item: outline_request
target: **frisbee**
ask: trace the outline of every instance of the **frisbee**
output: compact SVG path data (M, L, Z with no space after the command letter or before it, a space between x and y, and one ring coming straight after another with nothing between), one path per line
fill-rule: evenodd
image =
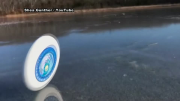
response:
M46 34L37 39L33 44L29 50L29 52L28 52L24 63L24 67L23 72L24 82L26 86L29 90L36 91L41 89L45 87L51 80L55 74L58 67L60 56L60 49L58 41L56 37L50 34Z
M62 97L59 91L56 87L52 85L49 85L43 89L41 91L40 90L36 96L34 101L44 101L49 97L54 97L59 101L63 101Z

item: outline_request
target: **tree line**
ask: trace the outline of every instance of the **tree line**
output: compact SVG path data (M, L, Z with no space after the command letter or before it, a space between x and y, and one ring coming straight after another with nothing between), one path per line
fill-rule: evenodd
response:
M82 9L99 8L113 7L130 6L146 5L163 4L169 4L180 3L180 0L0 0L0 14L3 15L13 13L23 13L23 9L26 8L67 8Z

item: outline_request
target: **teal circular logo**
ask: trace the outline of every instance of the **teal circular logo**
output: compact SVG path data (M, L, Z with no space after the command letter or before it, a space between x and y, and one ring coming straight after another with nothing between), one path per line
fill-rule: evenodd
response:
M41 82L43 82L47 80L51 75L54 69L56 64L56 59L57 61L56 56L57 58L56 51L53 49L55 48L49 47L45 49L44 49L42 53L40 55L36 63L35 70L35 75L37 80Z

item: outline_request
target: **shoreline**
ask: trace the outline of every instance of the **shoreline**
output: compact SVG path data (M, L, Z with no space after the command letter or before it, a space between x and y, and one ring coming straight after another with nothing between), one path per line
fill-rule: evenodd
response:
M71 15L89 13L95 13L106 12L121 11L126 11L141 10L155 9L164 8L169 8L176 7L180 7L180 4L163 4L161 5L154 5L138 6L132 6L122 7L110 8L106 8L90 9L80 10L76 10L73 12L51 12L35 13L29 13L15 14L1 15L0 18L12 18L27 17L33 17L40 16L53 15L51 16L56 15Z

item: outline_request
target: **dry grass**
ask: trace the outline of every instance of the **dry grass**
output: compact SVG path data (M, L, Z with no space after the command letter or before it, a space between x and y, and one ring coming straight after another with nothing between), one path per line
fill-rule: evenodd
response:
M3 15L10 14L23 13L23 9L26 8L72 8L81 9L98 8L112 7L127 6L146 5L155 4L165 4L176 3L180 3L180 1L178 0L0 0L0 14Z

